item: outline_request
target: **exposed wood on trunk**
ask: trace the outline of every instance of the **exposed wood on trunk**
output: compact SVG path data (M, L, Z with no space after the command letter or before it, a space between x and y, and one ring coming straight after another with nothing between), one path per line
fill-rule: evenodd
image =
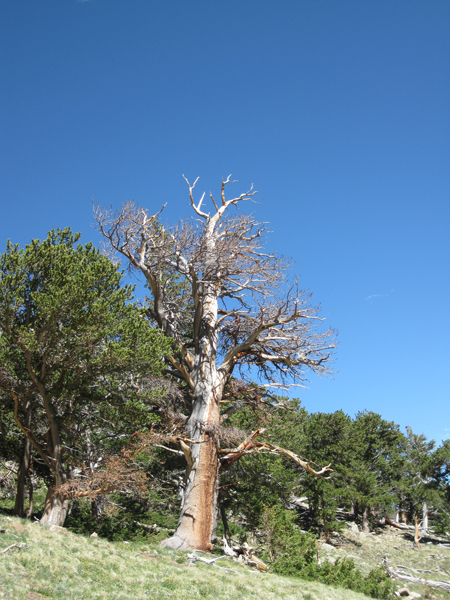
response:
M428 529L428 505L426 501L424 501L422 507L423 514L422 521L422 529L426 532Z

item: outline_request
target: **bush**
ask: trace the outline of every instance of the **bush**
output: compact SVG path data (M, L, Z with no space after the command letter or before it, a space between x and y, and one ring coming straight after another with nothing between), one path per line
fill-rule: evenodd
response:
M354 561L350 559L337 560L334 564L330 562L318 563L317 556L316 539L312 534L299 532L294 523L296 515L280 507L265 507L264 522L269 558L272 564L272 568L277 574L305 579L319 582L336 587L355 590L374 598L389 599L395 597L392 582L381 568L374 569L366 576L356 569Z

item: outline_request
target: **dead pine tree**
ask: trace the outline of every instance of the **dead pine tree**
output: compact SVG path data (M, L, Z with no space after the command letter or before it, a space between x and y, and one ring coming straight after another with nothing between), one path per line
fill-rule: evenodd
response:
M322 329L317 307L310 305L311 294L299 290L296 278L292 279L290 261L265 250L265 225L256 221L253 216L233 211L254 197L253 185L247 192L228 200L225 193L231 181L230 176L221 184L221 197L218 203L210 193L212 211L204 209L205 193L198 201L194 200L194 189L198 179L191 185L186 178L194 217L170 228L162 226L158 213L152 214L133 202L127 202L118 210L95 207L94 211L99 230L105 238L107 248L113 255L118 253L127 258L131 269L142 273L151 292L148 311L155 323L175 344L166 372L187 384L189 391L186 419L186 437L179 442L187 463L187 476L183 502L176 532L165 544L173 548L209 550L216 521L219 471L222 457L216 433L221 423L220 406L225 386L234 372L250 381L259 378L266 385L285 389L292 385L303 385L308 370L320 375L329 374L333 351L336 345L334 331ZM267 445L252 443L253 452L277 452ZM321 475L329 468L316 472L309 463L304 463L312 474ZM225 461L232 461L232 452L227 451ZM236 459L244 453L237 449Z

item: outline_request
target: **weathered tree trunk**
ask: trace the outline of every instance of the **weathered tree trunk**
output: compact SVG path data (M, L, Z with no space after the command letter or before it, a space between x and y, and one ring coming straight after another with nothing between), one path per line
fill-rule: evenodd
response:
M429 530L428 529L428 508L427 503L425 500L423 503L423 514L422 529L425 531Z
M54 409L50 399L46 392L45 388L41 386L41 393L50 427L48 434L48 444L51 454L50 469L54 479L54 484L48 488L43 514L40 520L40 524L49 526L54 525L63 526L67 514L69 503L69 499L63 499L57 491L67 478L62 469L61 461L62 455L62 449L59 426L56 417Z
M403 499L404 498L400 498L400 500L398 508L398 512L399 522L402 523L406 524L407 522L407 516L405 510Z
M189 438L195 442L190 445L190 454L188 458L188 475L184 495L183 503L177 529L173 537L163 542L165 546L177 549L195 548L201 550L212 550L211 538L215 529L217 517L217 512L219 463L218 442L214 434L214 430L219 424L220 420L219 403L224 385L220 382L210 388L206 401L201 397L197 397L194 405L194 409L187 426Z
M29 506L26 514L26 518L31 519L33 512L33 498L34 488L33 483L30 478L29 487Z
M63 526L66 518L69 504L69 499L63 499L55 490L60 486L50 486L48 490L45 502L43 514L40 520L40 525L53 526L51 525Z
M31 443L27 436L25 439L25 443L24 450L18 473L17 482L17 491L15 500L14 515L23 518L25 515L24 507L26 491L26 478L29 470L31 458ZM31 406L28 401L26 412L25 420L24 424L27 429L30 427L31 421ZM32 500L30 497L30 504L32 504Z
M217 430L220 424L220 402L228 375L217 371L216 361L218 341L216 327L218 311L218 297L215 275L216 264L215 255L215 241L213 237L213 226L205 242L209 250L202 282L194 282L194 300L196 304L196 316L194 324L195 348L196 352L194 368L192 372L193 390L193 411L187 423L187 435L192 442L189 449L184 450L188 464L187 479L182 507L177 529L173 537L165 541L163 545L177 549L185 549L192 548L207 551L212 549L211 538L216 529L218 500L219 474L219 442L217 438Z
M362 531L366 533L370 533L369 516L369 509L366 505L363 510L362 519Z
M25 446L24 455L22 459L18 473L17 482L17 489L15 501L14 515L23 519L25 512L24 505L25 507L26 485L26 476L28 472L30 463L30 444L27 438L25 441Z

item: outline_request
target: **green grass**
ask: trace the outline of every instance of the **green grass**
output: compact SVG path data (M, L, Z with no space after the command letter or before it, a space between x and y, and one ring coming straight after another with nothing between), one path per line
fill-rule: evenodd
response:
M23 549L12 548L9 552L0 554L0 598L11 600L39 600L47 598L66 600L92 599L131 600L158 600L162 599L189 600L208 598L215 600L241 599L246 600L363 600L366 596L353 592L297 579L258 572L228 560L220 561L220 567L231 568L234 572L225 571L211 565L198 563L190 567L186 554L161 548L155 543L145 541L125 542L109 542L101 538L91 538L75 534L62 528L44 528L36 523L0 515L0 529L6 529L6 533L0 533L0 551L13 544L24 544Z

